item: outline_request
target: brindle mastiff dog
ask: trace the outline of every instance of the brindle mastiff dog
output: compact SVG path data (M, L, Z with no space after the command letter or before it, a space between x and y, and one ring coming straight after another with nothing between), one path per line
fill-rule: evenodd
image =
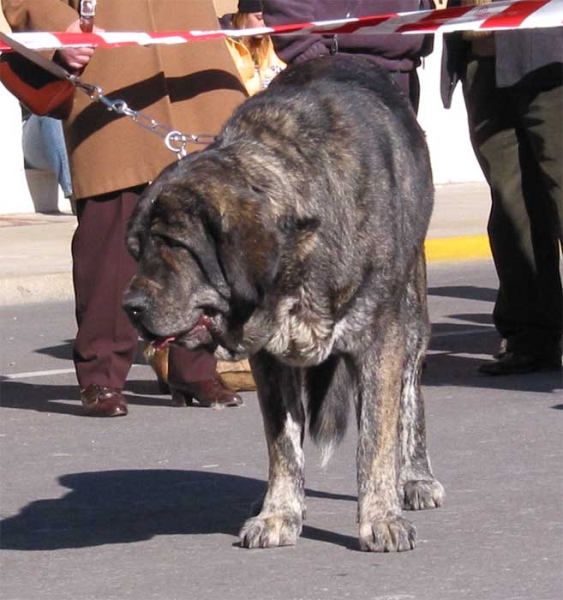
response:
M262 93L247 100L233 115L214 144L168 167L146 191L130 224L127 243L139 266L123 303L143 337L158 344L174 342L190 349L206 347L222 358L250 357L265 427L269 456L269 481L259 514L246 521L239 536L248 548L293 545L300 534L305 511L303 438L307 415L311 435L327 458L345 433L350 404L354 403L359 431L357 454L359 539L363 551L405 551L415 546L415 527L403 517L402 510L440 507L444 497L442 485L434 478L427 453L420 373L429 334L423 244L433 204L432 174L424 136L408 103L382 69L354 58L337 56L320 59L287 69Z

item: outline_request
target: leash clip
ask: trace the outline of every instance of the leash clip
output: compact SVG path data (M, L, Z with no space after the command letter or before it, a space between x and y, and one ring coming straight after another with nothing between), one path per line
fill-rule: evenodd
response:
M186 145L188 140L185 135L178 131L171 131L164 137L164 143L167 149L175 153L176 153L178 160L180 160L187 155Z

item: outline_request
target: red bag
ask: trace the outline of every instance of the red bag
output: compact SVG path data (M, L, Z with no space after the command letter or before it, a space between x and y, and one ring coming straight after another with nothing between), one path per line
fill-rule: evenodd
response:
M62 119L66 118L70 113L72 106L75 87L69 79L62 79L58 77L16 52L4 53L0 56L0 81L24 106L34 114Z
M68 117L72 108L76 77L67 72L63 67L38 53L30 50L12 38L0 32L0 39L15 51L2 53L0 57L0 81L28 110L37 115L46 116L62 119ZM83 32L91 32L93 28L93 22L96 2L82 0L80 7L80 27Z

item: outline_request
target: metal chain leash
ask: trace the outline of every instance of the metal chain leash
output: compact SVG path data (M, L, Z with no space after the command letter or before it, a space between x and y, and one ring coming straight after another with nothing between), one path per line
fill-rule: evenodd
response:
M126 101L122 99L117 99L113 100L104 95L101 87L83 82L78 79L74 81L75 86L83 92L94 102L101 102L109 111L131 118L137 125L162 137L166 148L176 153L178 160L187 155L186 146L191 143L194 144L207 145L216 139L216 136L208 134L184 134L179 131L171 129L145 114L129 107Z

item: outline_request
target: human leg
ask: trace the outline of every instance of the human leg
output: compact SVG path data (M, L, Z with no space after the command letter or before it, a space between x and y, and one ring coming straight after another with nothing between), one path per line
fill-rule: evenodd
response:
M519 372L538 369L545 361L550 365L560 326L560 308L553 310L553 301L557 302L557 297L553 266L557 249L554 243L553 226L546 223L546 211L541 208L546 202L542 191L543 185L538 182L538 167L528 142L522 132L523 126L520 108L511 90L496 87L493 59L480 59L469 62L464 88L471 138L475 153L491 189L492 204L488 227L489 238L499 279L499 289L494 311L494 321L498 331L507 342L507 354L501 358L500 370L504 372ZM514 353L519 356L514 364ZM482 369L490 373L489 366Z
M121 392L134 357L137 344L137 334L121 307L123 291L135 272L135 262L125 247L125 231L129 217L137 201L141 188L117 192L79 201L78 206L78 226L72 242L73 272L78 330L74 346L74 359L77 377L81 390L86 413L114 416L128 412Z
M58 182L66 198L72 197L72 184L68 156L61 121L50 117L41 117L41 126L43 147L46 149L46 157L49 163L52 172L56 174Z
M206 351L190 351L177 346L170 346L169 352L168 375L173 403L178 406L191 405L195 399L200 405L221 408L227 406L239 406L243 404L242 398L223 383L216 371L216 361L213 355Z
M563 194L562 190L563 168L563 86L561 69L556 69L551 78L542 73L539 81L527 80L525 85L519 86L511 90L519 116L523 191L531 226L531 240L534 252L537 284L537 314L541 316L524 334L520 344L535 356L540 358L544 366L551 369L561 369L561 345L563 330L563 292L560 272L561 258L561 244L563 240ZM512 346L518 349L518 339ZM500 312L499 319L505 316Z
M26 165L32 168L50 171L57 176L58 182L67 198L72 196L72 186L70 172L61 121L48 117L31 114L23 123L22 136L22 144Z
M520 94L526 136L539 169L538 175L541 179L541 187L545 192L548 201L549 219L560 243L563 243L563 87L563 73L559 65L548 65L536 73L542 82L548 81L550 84L535 84L533 79L522 90Z

